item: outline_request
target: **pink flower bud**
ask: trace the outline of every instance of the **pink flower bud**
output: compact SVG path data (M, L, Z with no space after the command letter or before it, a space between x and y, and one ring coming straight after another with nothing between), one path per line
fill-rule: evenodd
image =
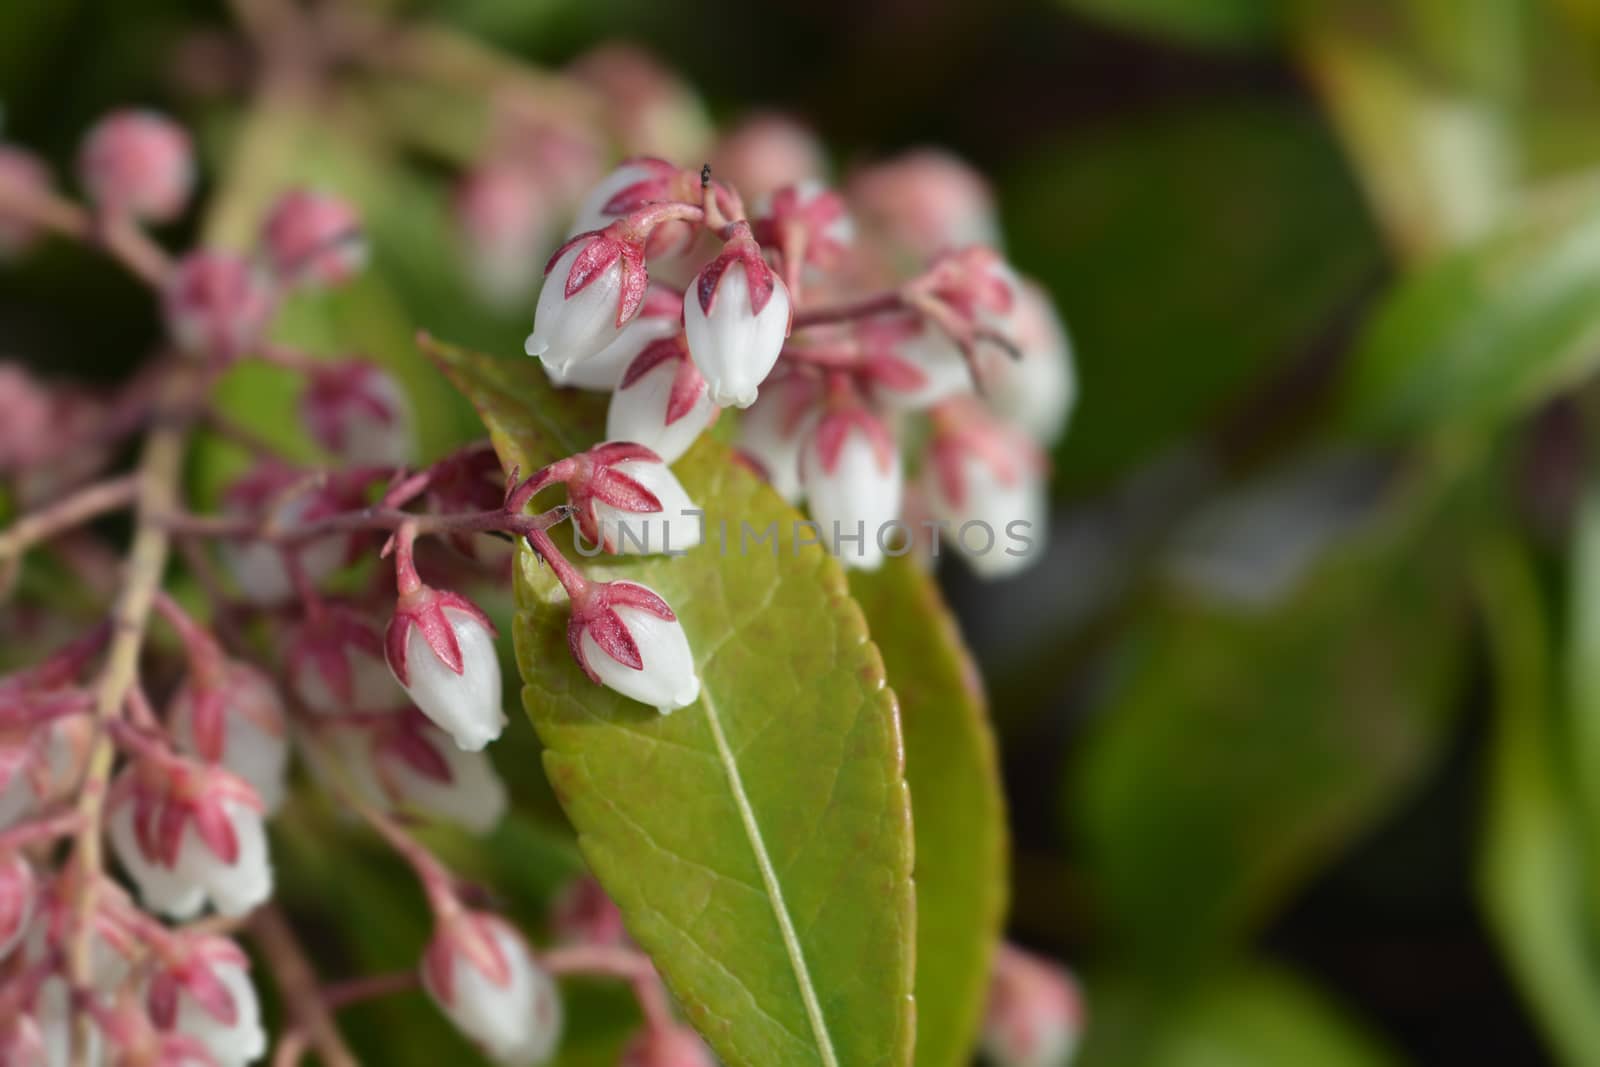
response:
M42 161L31 154L13 146L0 144L0 189L12 189L22 196L48 192L51 185L50 173ZM0 262L10 262L25 252L39 236L38 227L29 218L10 215L0 208ZM0 202L6 198L0 194Z
M391 375L371 362L351 360L316 367L309 373L301 401L301 413L315 441L351 466L404 466L412 462L415 446L410 404L403 390Z
M794 184L786 184L756 203L754 214L753 232L760 243L785 249L797 243L802 249L805 264L829 271L839 265L855 238L855 229L842 197L818 180L806 179Z
M569 502L576 509L574 519L587 542L614 554L641 554L685 551L698 545L701 539L700 516L682 485L653 451L633 442L607 442L568 460L573 469L567 479Z
M720 406L748 407L755 401L759 387L774 367L789 331L791 307L786 286L761 258L759 246L747 236L734 238L695 278L685 302L684 325L692 358L707 381L711 401Z
M642 247L622 237L615 227L578 236L557 250L546 269L546 279L536 308L534 329L525 343L526 354L541 357L547 366L560 374L568 373L572 365L594 358L617 338L642 305L648 280Z
M258 797L245 781L219 768L174 764L157 769L138 765L127 770L113 791L119 794L108 818L109 835L114 851L137 886L145 906L174 919L185 920L197 915L209 900L222 916L243 915L270 898L273 880Z
M704 1043L693 1029L679 1024L659 1028L647 1027L634 1037L625 1048L617 1067L716 1067L717 1062Z
M638 443L654 451L664 463L673 463L683 455L719 413L708 396L706 383L689 355L687 342L682 332L672 337L648 344L627 369L614 391L608 411L606 435L609 439Z
M799 503L804 495L800 474L800 460L803 443L820 413L821 387L815 378L793 374L773 378L766 383L757 402L740 419L738 447L752 459L775 490L789 503Z
M552 385L609 392L615 390L628 367L652 342L673 337L680 333L683 302L680 294L661 286L651 285L647 291L638 316L626 325L617 338L591 359L566 365L565 370L558 370L552 362L541 360Z
M458 1028L498 1063L512 1065L534 1064L546 1060L559 1044L564 1014L554 981L534 960L526 942L510 925L494 915L471 912L440 926L425 953L422 965L423 984L431 997Z
M701 688L689 642L679 621L667 603L645 585L624 581L591 584L580 603L575 601L567 633L572 654L591 680L666 714L696 702Z
M757 114L741 121L720 143L712 155L713 174L748 197L758 200L792 182L824 179L828 169L825 150L813 131L789 117L775 114Z
M192 354L209 356L228 362L245 355L260 340L275 309L276 295L265 277L248 261L226 252L203 250L189 254L178 262L164 289L163 305L168 331L179 347Z
M550 907L549 923L552 936L558 944L612 947L627 944L628 938L620 909L592 875L584 874L572 879L556 896Z
M368 250L360 218L352 205L338 197L306 189L294 189L280 196L263 224L261 242L270 266L281 283L324 287L340 285L355 277L365 267Z
M255 790L267 814L277 811L284 797L289 756L286 715L273 681L250 664L232 660L216 664L216 668L191 672L175 694L168 711L167 723L177 747L207 762L219 764L243 779Z
M304 623L291 638L286 658L288 680L300 702L309 711L331 715L352 712L381 712L404 708L409 700L396 683L385 659L383 639L379 630L358 613L339 605L333 605Z
M998 246L999 230L993 195L983 177L961 160L939 151L919 150L860 171L848 185L851 204L865 222L920 259L947 249L974 244Z
M258 1059L266 1052L267 1040L256 992L248 976L249 959L233 941L218 936L198 935L182 938L182 956L166 959L149 981L146 1000L150 1018L159 1030L172 1031L197 1041L219 1066L241 1067Z
M452 736L457 746L466 751L478 751L501 734L507 719L502 710L502 683L492 624L476 606L460 595L423 586L401 596L386 632L386 657L395 678L427 717Z
M255 538L223 541L222 558L244 597L259 606L273 606L288 602L297 595L291 564L313 585L321 582L349 561L352 543L349 535L334 535L286 546ZM291 529L365 503L352 487L334 480L323 484L309 484L303 473L277 463L264 463L236 481L224 494L224 510L230 514L256 517L280 529Z
M0 960L4 960L21 941L28 928L34 913L38 888L33 868L19 852L0 858Z
M364 800L376 806L455 824L474 834L488 833L502 820L508 803L506 791L486 753L462 751L447 734L430 724L419 712L410 711L357 723L335 725L325 732L352 786Z
M469 273L479 297L494 307L512 309L530 294L538 278L538 265L547 250L549 195L526 169L506 164L494 164L469 172L458 187L452 204Z
M900 512L903 485L900 455L888 430L880 420L860 405L848 404L825 413L807 439L802 452L800 470L811 519L819 526L822 542L837 553L846 566L873 571L881 565L886 549L898 546L895 524Z
M1076 399L1077 387L1069 337L1046 292L1034 282L1022 281L1017 285L1015 309L1007 324L1019 353L1017 357L991 346L979 350L978 367L985 397L995 411L1047 445L1061 437Z
M942 521L946 539L968 559L975 572L986 578L1008 577L1037 561L1048 525L1047 458L1030 437L992 417L975 401L953 401L935 413L936 428L926 467L926 490L931 511Z
M997 954L981 1044L988 1058L998 1067L1065 1067L1072 1059L1085 1023L1082 998L1076 982L1063 968L1007 944Z
M169 221L183 211L196 180L193 151L187 132L166 117L151 111L126 110L114 112L99 121L85 136L78 160L80 180L90 198L106 212L154 222Z

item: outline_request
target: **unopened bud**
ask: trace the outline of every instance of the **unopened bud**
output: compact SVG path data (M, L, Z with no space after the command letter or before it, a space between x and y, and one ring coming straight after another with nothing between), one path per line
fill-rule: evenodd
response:
M337 286L355 277L365 266L368 250L360 219L354 207L341 198L307 189L296 189L283 194L274 205L262 228L262 245L274 273L284 283L317 286Z
M261 272L246 260L224 251L198 250L179 261L165 287L163 304L168 330L174 341L185 351L230 362L248 353L259 341L275 308L275 292Z
M500 1065L529 1065L545 1061L558 1045L563 1023L562 1007L554 981L534 960L526 942L507 922L493 915L472 912L440 926L424 955L422 972L425 989L453 1023Z
M982 1039L983 1052L996 1067L1062 1067L1071 1062L1082 1034L1084 1019L1082 997L1076 982L1068 972L1050 962L1005 944L997 954Z
M195 169L192 146L187 133L170 119L152 111L126 110L115 112L100 120L85 137L78 160L80 180L91 199L109 214L125 214L151 222L169 221L183 211L194 185Z

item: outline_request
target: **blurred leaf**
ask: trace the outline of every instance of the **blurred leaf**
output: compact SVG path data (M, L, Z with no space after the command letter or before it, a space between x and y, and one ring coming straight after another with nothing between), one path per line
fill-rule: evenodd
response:
M1259 613L1210 607L1169 595L1136 620L1068 797L1066 813L1082 838L1086 873L1105 918L1139 965L1158 973L1185 975L1271 913L1303 880L1390 807L1429 765L1448 724L1463 632L1453 525L1464 520L1459 506L1421 521L1411 504L1326 559L1292 596ZM1183 905L1174 908L1173 887L1181 887Z
M988 994L991 961L1004 918L1007 839L1003 795L982 684L957 627L933 580L907 558L888 559L878 572L850 571L850 589L863 609L899 703L915 835L917 915L917 1067L956 1067L969 1063Z
M1375 270L1380 252L1358 193L1326 132L1305 108L1236 101L1172 114L1128 116L1114 126L1059 146L1002 184L1012 257L1022 270L1040 277L1052 290L1074 336L1084 401L1055 458L1059 485L1102 484L1155 456L1224 412L1242 388L1311 343Z
M1265 44L1275 37L1285 19L1290 0L1060 0L1066 5L1084 13L1127 28L1192 44L1233 47Z
M708 543L682 557L610 558L585 565L591 579L627 577L656 589L679 613L696 655L703 691L698 704L666 716L592 684L572 660L566 638L566 604L528 552L520 559L517 646L526 706L546 745L545 770L577 830L584 855L702 1034L732 1064L903 1064L911 1061L913 929L910 814L894 700L838 563L819 548L793 545L794 512L715 442L705 438L676 467L680 478L707 515ZM484 417L505 466L529 471L598 440L604 399L557 393L531 360L501 361L438 345L435 352ZM717 549L715 530L722 520L781 531L771 555L762 547Z
M1446 427L1487 431L1590 375L1600 358L1600 218L1600 191L1587 187L1535 205L1486 240L1443 257L1407 277L1386 300L1368 326L1350 361L1333 418L1338 431L1383 439Z
M1474 571L1496 675L1496 715L1479 873L1483 907L1514 977L1563 1063L1600 1063L1600 1018L1593 1009L1600 996L1600 960L1593 943L1593 896L1583 871L1585 841L1578 829L1568 769L1557 757L1562 740L1553 728L1556 694L1545 610L1530 563L1522 549L1505 537L1483 548ZM1586 558L1596 551L1592 517L1578 551ZM1593 567L1593 559L1585 559L1579 569Z

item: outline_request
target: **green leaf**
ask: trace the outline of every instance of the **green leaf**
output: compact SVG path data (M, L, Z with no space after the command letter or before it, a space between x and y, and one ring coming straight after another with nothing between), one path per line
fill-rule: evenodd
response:
M516 641L526 706L546 747L545 770L576 829L583 853L694 1022L722 1058L735 1065L901 1065L911 1061L914 912L910 810L895 701L885 683L882 662L836 561L818 547L793 544L794 512L716 442L705 438L675 468L693 499L706 511L707 543L680 558L609 559L585 565L592 578L628 577L653 587L676 609L687 631L702 680L702 700L667 717L590 683L567 651L565 601L528 552L520 559ZM603 400L555 392L533 360L501 361L438 345L434 352L480 411L505 465L528 471L598 440ZM741 523L777 532L773 542L740 546ZM725 520L729 539L724 552L716 528Z
M1600 991L1600 960L1592 946L1594 894L1583 869L1585 841L1580 830L1569 768L1558 757L1557 702L1551 641L1537 580L1524 549L1503 535L1482 548L1474 571L1495 671L1496 720L1479 864L1479 886L1485 912L1518 985L1562 1062L1600 1063L1600 1020L1592 1010ZM1578 547L1580 558L1594 552L1592 525ZM1579 572L1593 566L1592 558L1582 560Z
M1133 627L1068 797L1066 815L1076 825L1096 902L1137 965L1159 974L1189 975L1265 918L1312 872L1384 812L1429 765L1448 724L1464 624L1456 553L1417 546L1451 543L1439 532L1461 521L1460 508L1449 508L1424 523L1401 516L1333 554L1289 597L1264 610L1210 606L1170 594ZM1173 886L1182 886L1183 907L1173 907Z
M1568 194L1519 217L1487 239L1438 260L1407 277L1385 302L1358 343L1340 392L1334 421L1338 432L1382 439L1441 429L1485 432L1589 376L1600 358L1600 217L1600 195L1593 188Z
M1000 937L1006 902L1007 842L1004 803L995 746L977 670L934 581L907 558L887 560L877 573L850 572L850 589L864 611L899 703L915 829L917 916L917 1067L955 1067L969 1063L987 999L992 956Z
M1288 0L1125 0L1062 0L1066 5L1112 23L1149 34L1172 38L1185 43L1236 48L1268 43L1280 29L1289 6Z
M1001 184L1011 258L1050 287L1073 335L1084 401L1054 458L1057 484L1064 488L1099 487L1159 455L1236 408L1238 395L1317 339L1378 268L1381 250L1361 198L1328 131L1303 107L1230 101L1202 107L1136 115L1038 154Z

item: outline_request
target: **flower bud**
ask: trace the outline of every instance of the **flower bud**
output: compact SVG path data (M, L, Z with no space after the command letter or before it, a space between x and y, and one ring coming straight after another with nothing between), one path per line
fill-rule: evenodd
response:
M649 157L638 157L625 161L601 179L584 197L568 230L569 238L604 228L645 203L671 198L670 183L679 175L679 168L665 160Z
M397 381L388 373L371 362L352 360L317 367L310 371L301 400L301 414L316 442L351 466L405 466L412 461L415 450L412 413L408 399Z
M446 733L431 725L419 712L411 711L361 724L335 726L326 732L355 790L369 804L455 824L474 834L489 833L501 820L508 804L506 791L485 751L463 752Z
M556 1050L562 1029L563 1013L555 982L534 960L524 938L499 917L482 913L468 913L440 926L424 955L422 969L424 988L454 1024L498 1064L527 1065L543 1062Z
M926 468L926 489L930 509L940 521L947 540L966 557L976 573L988 579L1011 576L1033 564L1042 553L1034 550L1044 541L1048 521L1047 458L1029 436L987 415L977 402L953 402L935 413L936 428Z
M569 482L569 501L576 509L574 518L584 539L612 554L642 554L686 551L701 543L701 515L672 471L649 448L629 442L607 442L579 456L581 472Z
M459 595L426 587L402 595L386 632L386 656L392 673L418 707L432 721L452 736L456 745L466 751L478 751L500 735L507 720L502 709L502 682L493 629L487 617L472 603Z
M798 246L805 264L823 270L836 269L855 238L855 228L841 196L818 180L806 179L793 184L786 184L757 202L754 212L753 232L760 244L777 246L781 251Z
M625 1048L617 1067L716 1067L717 1062L694 1030L681 1024L658 1027L647 1027L637 1034Z
M986 399L998 414L1014 423L1047 445L1060 438L1076 399L1077 386L1069 337L1046 292L1034 282L1022 281L1017 286L1015 308L1008 325L1019 353L1015 356L990 346L980 350L978 368Z
M707 381L711 402L720 406L749 407L756 399L758 388L774 367L789 331L791 309L789 295L783 281L764 263L758 246L747 236L733 239L695 278L685 302L684 325L692 358Z
M397 685L385 659L383 638L377 628L356 612L339 605L333 605L307 621L293 634L286 657L287 680L301 703L309 711L331 715L352 712L378 712L405 708L409 699Z
M920 411L950 397L973 391L973 379L967 360L957 345L934 324L912 319L897 320L871 320L858 326L857 331L866 349L891 349L912 369L910 374L898 376L879 375L872 381L872 397L894 411Z
M179 347L194 355L210 356L228 362L245 355L260 340L275 309L275 292L262 274L247 261L224 251L200 250L179 260L164 289L163 306L168 332Z
M336 196L307 189L293 189L279 196L263 225L261 242L272 270L282 283L324 287L341 285L362 272L368 257L368 247L359 215L351 204Z
M628 938L621 911L592 874L583 874L570 880L554 898L550 907L549 922L551 935L558 944L612 947L627 943Z
M681 334L649 344L629 366L617 386L608 409L606 435L608 439L634 442L650 449L669 465L682 456L715 418L719 410L710 402L705 381L689 355L686 341Z
M179 688L168 710L167 724L178 749L222 766L246 781L256 792L266 813L276 812L285 794L289 754L285 713L273 681L251 665L237 661L225 661L217 671L192 671Z
M84 139L78 160L80 181L90 197L104 212L155 222L167 221L182 213L196 180L193 151L187 132L164 116L150 111L124 110L111 113L93 126Z
M223 770L191 765L152 768L135 766L125 773L123 793L109 815L108 830L113 849L139 890L142 901L151 909L179 921L195 917L209 900L220 914L231 917L246 914L271 896L273 880L258 798L246 782Z
M14 189L18 195L36 194L48 192L51 185L50 173L42 161L30 153L6 144L0 144L0 189ZM0 208L0 263L12 261L25 252L38 238L40 231L32 220L24 216L10 214ZM0 193L0 202L6 198Z
M264 1055L267 1045L257 995L248 975L249 959L237 945L224 937L200 935L183 938L182 957L165 963L148 982L147 1001L150 1018L161 1031L175 1031L198 1042L219 1067L243 1067Z
M1000 235L993 194L984 178L966 163L941 151L919 150L860 171L849 183L848 191L853 207L870 226L921 260L946 249L975 244L997 247Z
M286 546L255 538L223 541L221 548L223 560L246 599L259 606L276 606L290 601L298 594L290 566L292 560L309 583L318 584L346 563L351 551L351 539L345 535L333 535ZM319 485L307 484L303 474L285 466L267 462L233 483L224 493L224 510L230 514L258 517L266 525L288 530L364 503L346 487L333 482Z
M605 685L629 698L657 708L663 715L696 702L701 685L686 635L671 608L652 589L633 582L617 581L592 585L581 603L575 601L568 629L569 645L576 660L593 682Z
M559 371L554 361L541 360L551 383L558 386L610 392L615 390L628 367L653 342L674 337L680 332L683 302L680 294L661 286L653 285L648 289L637 317L627 324L615 340L591 359L567 365Z
M502 163L485 166L469 172L457 188L452 205L470 279L479 297L492 306L509 310L518 306L531 292L538 277L538 264L547 255L548 194L536 179L523 168Z
M769 380L756 403L743 414L739 424L738 447L754 461L773 488L788 502L797 505L804 497L800 476L800 457L803 444L813 424L819 416L820 386L814 378L798 375L787 375Z
M38 888L33 868L20 852L5 856L0 856L0 960L4 960L21 941L28 928L34 913Z
M758 200L793 182L824 179L828 169L825 150L813 131L789 117L777 114L757 114L740 121L720 142L712 156L712 172L722 181L741 191L745 196Z
M997 953L981 1044L988 1059L998 1067L1065 1067L1073 1058L1085 1022L1082 998L1076 982L1063 968L1006 944Z
M819 526L822 541L849 567L875 571L881 564L887 547L894 547L895 524L900 512L903 485L900 456L885 424L860 405L850 404L826 413L809 435L801 455L801 477L811 518Z
M642 304L648 281L642 248L608 230L579 235L557 250L546 269L546 279L536 308L534 329L525 343L526 354L537 356L559 374L567 374L573 365L593 358L615 341Z
M10 826L51 801L65 795L75 788L87 758L95 730L91 715L79 714L62 717L36 726L17 737L0 740L0 829Z

